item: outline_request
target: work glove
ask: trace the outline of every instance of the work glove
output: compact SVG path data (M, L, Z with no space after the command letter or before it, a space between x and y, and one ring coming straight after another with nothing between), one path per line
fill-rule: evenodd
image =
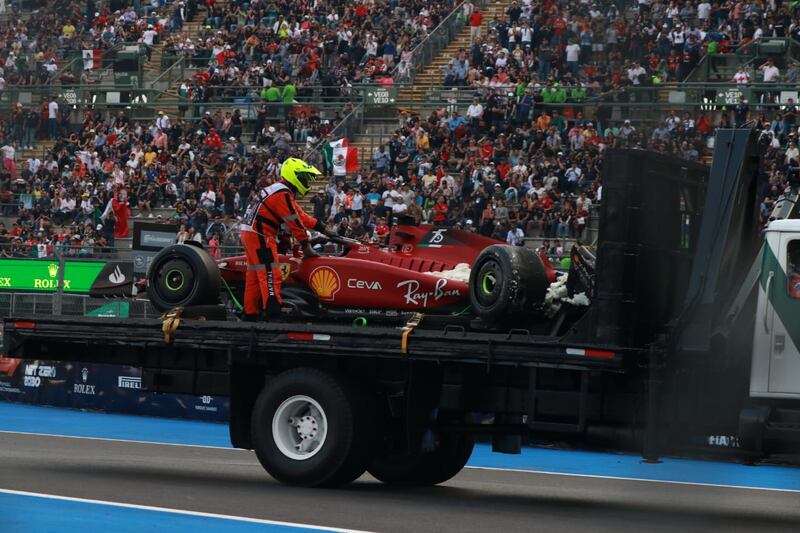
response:
M313 249L309 241L306 241L303 245L302 249L304 258L306 259L315 257L319 257L319 253L318 255Z

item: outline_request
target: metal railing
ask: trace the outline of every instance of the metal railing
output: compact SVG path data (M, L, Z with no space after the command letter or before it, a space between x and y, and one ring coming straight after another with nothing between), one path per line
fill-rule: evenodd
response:
M333 128L327 138L321 139L314 146L304 151L303 158L313 164L321 162L321 152L324 146L333 139L346 138L351 138L358 129L359 135L363 125L364 105L363 103L356 106L346 115L342 119L338 125Z
M800 43L791 37L781 38L768 37L756 40L749 41L736 48L733 52L721 54L705 54L686 81L704 82L723 77L724 82L730 82L733 75L740 66L753 66L760 60L764 60L768 57L775 59L780 63L800 59Z
M412 50L412 63L409 67L409 75L407 79L403 79L399 72L399 64L392 71L392 78L398 83L413 81L420 70L427 66L440 51L448 46L450 42L467 24L467 20L461 17L463 7L461 2L455 2L453 10ZM473 4L482 9L485 5L487 0L478 0Z
M68 72L79 78L83 70L83 59L81 50L74 50L72 59L62 66L49 80L48 85L52 85ZM99 58L93 58L93 61L99 61L102 66L98 70L104 71L113 67L117 53L127 46L139 46L139 43L116 43L110 48L104 51Z
M53 245L51 253L39 256L36 244L29 245L10 243L0 243L0 259L48 259L55 260L61 258L72 261L85 259L116 260L126 261L131 260L133 250L128 238L124 244L119 242L113 246L86 245ZM204 245L209 253L216 259L245 255L241 245L226 245L209 248L204 239Z
M155 79L149 83L147 85L149 89L164 92L174 84L177 81L185 79L185 68L186 64L185 57L181 56L173 62ZM163 58L162 60L162 68L163 66Z
M427 108L445 108L451 105L468 107L473 97L484 97L494 92L501 96L514 95L517 87L509 86L494 88L481 86L404 83L395 84L392 89L397 95L390 103L375 102L370 98L376 89L386 89L381 84L364 84L349 87L346 94L339 93L335 96L321 96L316 93L330 89L339 92L342 86L315 86L313 94L298 94L292 103L266 101L261 96L261 86L210 86L205 89L215 94L213 100L201 102L191 101L180 101L188 110L194 107L229 109L240 107L261 107L288 108L294 106L306 106L340 112L345 104L364 105L366 110L373 109L400 108L412 105ZM3 92L3 102L9 105L25 99L48 96L61 96L71 92L70 103L80 107L97 109L112 108L136 108L140 110L155 112L167 102L175 102L176 94L160 87L183 78L185 65L179 62L143 88L133 84L87 84L37 85L7 87ZM729 79L713 81L709 80L662 83L655 85L627 86L614 94L666 94L670 91L690 91L727 90L738 86ZM762 81L755 81L746 85L749 89L757 91L796 90L797 84L785 82L766 83ZM565 102L574 105L601 101L609 95L593 91L589 89L584 100ZM119 101L119 94L123 92L127 99ZM116 98L108 98L111 92ZM538 104L537 106L558 104Z

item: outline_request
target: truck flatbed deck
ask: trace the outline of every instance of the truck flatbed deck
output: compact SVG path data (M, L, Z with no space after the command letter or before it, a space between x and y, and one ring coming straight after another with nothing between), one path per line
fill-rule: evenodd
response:
M211 367L224 367L235 362L269 363L270 356L292 354L307 357L358 357L481 364L486 365L541 366L561 368L600 368L621 372L630 353L612 346L566 344L552 337L533 335L524 330L511 330L505 333L468 331L460 326L449 326L439 329L428 329L423 325L405 328L381 326L357 327L334 324L298 323L251 323L208 320L181 320L166 340L163 320L66 317L10 317L5 320L5 334L9 341L6 351L9 356L47 358L57 360L68 359L81 352L86 361L96 358L97 362L149 366L158 359L200 357Z

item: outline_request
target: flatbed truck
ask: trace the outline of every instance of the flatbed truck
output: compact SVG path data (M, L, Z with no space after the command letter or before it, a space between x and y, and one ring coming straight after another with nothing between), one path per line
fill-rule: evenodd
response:
M419 487L444 482L464 468L477 438L489 439L495 452L518 453L527 439L639 452L650 461L662 455L718 451L743 460L800 451L800 275L800 220L793 219L796 190L787 191L781 219L759 228L759 164L762 147L757 132L743 129L718 132L712 168L639 149L607 152L591 304L582 311L563 314L549 325L473 327L438 317L420 317L403 324L362 327L311 321L249 323L224 320L126 319L20 316L4 317L4 351L7 356L141 366L144 387L155 392L230 396L230 433L232 446L254 450L265 469L280 482L305 486L340 486L368 472L385 483Z

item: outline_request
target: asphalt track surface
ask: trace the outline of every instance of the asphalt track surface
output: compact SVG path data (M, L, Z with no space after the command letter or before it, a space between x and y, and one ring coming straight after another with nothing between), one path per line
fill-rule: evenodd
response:
M251 452L239 450L0 432L0 488L89 499L368 531L628 531L635 530L658 531L796 531L800 528L800 492L710 486L483 469L467 469L443 486L412 490L387 487L366 475L347 488L334 490L299 489L280 485L266 475ZM106 531L98 524L94 531Z

